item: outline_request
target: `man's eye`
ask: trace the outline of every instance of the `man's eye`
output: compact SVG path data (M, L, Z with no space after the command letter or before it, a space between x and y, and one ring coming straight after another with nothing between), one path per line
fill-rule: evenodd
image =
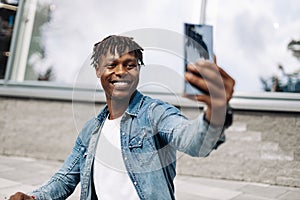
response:
M106 68L111 69L116 67L116 64L112 63L111 64L107 64L106 67Z
M137 67L137 65L135 64L127 64L127 68L131 69Z

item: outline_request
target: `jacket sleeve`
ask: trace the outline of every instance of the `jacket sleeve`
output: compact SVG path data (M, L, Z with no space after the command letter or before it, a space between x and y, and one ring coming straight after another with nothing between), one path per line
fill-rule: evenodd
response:
M83 157L84 152L83 152L85 148L82 145L82 140L78 137L72 151L66 159L63 164L61 168L50 178L48 182L47 182L39 188L31 193L39 200L52 200L65 199L72 194L80 180L80 165L81 161L80 161Z
M192 120L187 119L179 110L171 105L167 107L164 105L157 105L153 107L151 114L156 116L155 119L159 119L153 122L157 128L158 133L165 138L165 141L174 148L191 156L196 157L203 157L208 156L211 151L216 148L216 147L221 140L224 140L223 126L215 126L209 125L207 121L204 120L204 115L200 114L196 119Z

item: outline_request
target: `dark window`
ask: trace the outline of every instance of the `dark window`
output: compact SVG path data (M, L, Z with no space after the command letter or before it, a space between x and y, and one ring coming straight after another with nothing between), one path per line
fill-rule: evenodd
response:
M18 4L18 1L0 0L0 79L4 79L6 68L7 63L10 52L9 52L12 35L12 34L14 27L15 18Z

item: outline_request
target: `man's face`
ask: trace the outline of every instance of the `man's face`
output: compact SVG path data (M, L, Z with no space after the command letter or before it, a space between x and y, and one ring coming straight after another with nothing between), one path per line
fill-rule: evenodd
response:
M106 95L107 100L129 100L136 89L139 81L139 73L140 67L138 64L137 60L133 54L127 53L120 56L118 55L113 55L108 52L106 56L100 56L100 62L96 68L96 73L98 78L100 78L101 83Z

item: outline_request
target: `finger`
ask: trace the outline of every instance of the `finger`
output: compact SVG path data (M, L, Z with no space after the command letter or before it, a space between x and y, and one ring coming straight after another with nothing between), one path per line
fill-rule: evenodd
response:
M221 101L217 104L226 104L227 102L226 97L226 93L224 87L220 87L212 83L210 83L201 78L198 77L190 73L187 73L187 80L190 74L191 77L196 77L195 79L191 78L190 80L192 85L196 86L199 89L205 93L201 95L187 96L187 97L193 100L202 101L206 101L204 102L210 104L211 101L207 100L208 99L203 99L203 95L205 95L214 100L212 101ZM197 82L192 82L195 80ZM223 102L225 103L220 103Z
M235 81L229 74L222 69L223 68L218 67L221 75L222 75L224 82L224 84L227 96L226 96L227 98L228 103L229 101L230 100L232 96L234 91Z
M185 74L185 78L190 84L203 91L207 93L214 92L212 91L221 92L218 90L224 90L224 84L222 78L219 73L211 76L215 78L209 78L196 75L195 74L190 72L186 72Z
M33 198L32 197L25 194L21 192L18 192L14 194L15 195L10 196L9 200L33 200Z
M187 73L186 71L185 76L186 81L187 81L192 85L197 88L203 91L204 92L208 93L208 88L204 79L192 73L188 72Z
M207 62L198 62L193 65L189 65L187 69L188 69L188 72L193 73L193 74L199 76L197 77L202 77L207 81L213 82L221 87L223 87L223 82L221 73L219 71L218 67L214 64Z
M222 76L222 77L232 79L233 81L233 78L225 71L220 67L218 65L218 70Z
M215 54L214 55L214 63L217 64L217 58Z
M192 98L198 101L204 102L208 107L213 108L214 111L217 112L224 110L223 108L227 105L225 101L224 102L224 98L212 98L211 96L207 95L196 95L196 96Z
M191 64L190 63L187 67L187 70L195 74L202 75L203 72L204 74L207 70L208 72L212 71L217 72L218 70L217 66L215 64L208 61L202 60L204 61L199 61L195 63Z
M229 83L228 80L225 84L226 98L227 102L229 102L233 95L234 91L234 82L230 81Z
M187 70L195 74L198 74L204 76L201 74L205 74L206 70L208 72L213 72L221 74L222 77L227 78L233 80L234 80L229 74L220 67L215 64L212 63L208 61L203 60L205 61L199 61L193 64L190 64L187 66ZM209 77L208 75L207 77Z
M191 100L203 102L208 105L211 105L211 99L209 95L194 95L184 94L183 96Z
M195 98L198 102L199 101L206 103L207 105L211 105L211 100L210 96L206 95L196 95Z

